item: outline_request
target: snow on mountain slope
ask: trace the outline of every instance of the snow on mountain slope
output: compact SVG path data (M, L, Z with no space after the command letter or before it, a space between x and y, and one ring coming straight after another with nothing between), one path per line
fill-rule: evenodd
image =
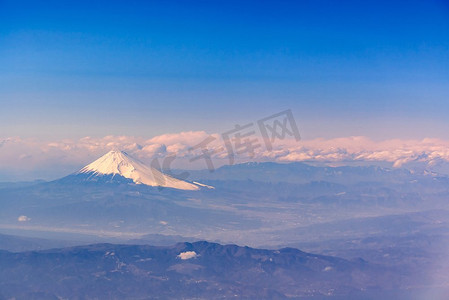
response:
M111 151L100 158L81 169L78 173L81 174L92 174L92 176L107 175L119 175L128 179L130 179L137 184L143 184L151 186L158 186L186 190L198 190L201 185L191 183L177 179L165 174L154 168L149 167L137 160L133 158L123 151Z

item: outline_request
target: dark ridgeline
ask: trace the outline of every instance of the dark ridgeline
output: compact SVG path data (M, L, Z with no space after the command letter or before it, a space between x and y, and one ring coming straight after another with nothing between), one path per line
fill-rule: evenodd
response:
M291 248L276 250L266 250L205 242L181 243L168 247L102 244L31 252L13 253L4 251L0 251L0 291L5 298L15 297L19 299L133 299L164 298L189 299L246 298L251 299L343 295L349 296L368 289L387 288L398 284L400 278L379 276L385 269L360 260L350 261L339 258L310 254ZM191 254L185 259L181 259L180 253Z

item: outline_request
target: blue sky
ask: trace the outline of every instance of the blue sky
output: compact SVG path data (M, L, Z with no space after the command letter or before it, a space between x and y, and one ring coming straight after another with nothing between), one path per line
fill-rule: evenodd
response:
M44 1L0 1L0 136L36 137L41 139L74 138L85 136L128 135L148 137L169 132L192 130L223 132L235 124L245 124L286 109L292 109L304 138L364 135L374 139L435 137L449 139L449 4L444 1L219 1L129 1Z

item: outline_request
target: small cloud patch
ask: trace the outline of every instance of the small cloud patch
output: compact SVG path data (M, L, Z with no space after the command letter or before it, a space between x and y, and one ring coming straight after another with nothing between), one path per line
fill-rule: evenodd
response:
M20 216L19 216L17 220L20 222L26 222L31 220L31 218L26 217L28 216L22 215Z
M182 260L186 260L194 258L198 256L196 252L194 251L188 251L180 253L177 257L181 259Z

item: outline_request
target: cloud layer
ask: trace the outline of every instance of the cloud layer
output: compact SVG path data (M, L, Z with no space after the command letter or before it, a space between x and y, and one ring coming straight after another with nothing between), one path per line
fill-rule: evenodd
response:
M275 139L271 145L272 149L268 150L264 139L259 136L243 137L234 137L228 140L216 133L212 134L202 131L190 131L162 135L147 139L129 136L107 136L100 138L86 137L76 140L65 140L49 142L13 137L0 139L0 175L3 174L3 181L9 174L14 181L14 176L29 180L29 176L37 178L56 178L73 172L112 149L123 150L147 163L158 159L162 166L165 157L172 157L171 167L188 169L207 168L207 163L204 155L210 155L212 163L216 166L244 161L262 161L291 162L298 161L346 164L350 162L387 163L393 167L420 166L424 168L437 168L446 165L449 161L449 141L434 139L412 140L395 140L374 141L362 136L331 139L297 140L288 137Z

